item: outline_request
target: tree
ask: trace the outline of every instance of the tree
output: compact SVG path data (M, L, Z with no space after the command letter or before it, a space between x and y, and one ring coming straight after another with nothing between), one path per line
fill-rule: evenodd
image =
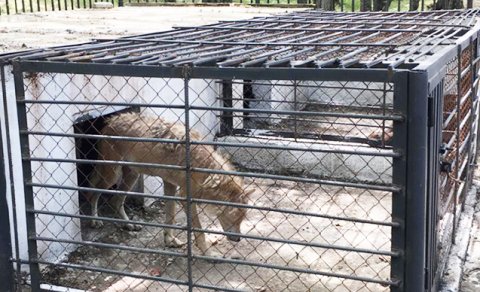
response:
M415 11L418 10L419 6L419 0L410 0L409 10L411 11Z
M464 8L463 1L461 0L440 0L438 1L437 1L434 7L435 10L450 9L460 9Z
M317 1L317 7L318 6L324 10L329 11L334 11L335 9L335 0L316 0L319 1L320 1L320 5L319 5Z
M373 5L373 10L376 11L388 11L390 6L391 0L374 0Z
M371 11L372 9L372 0L361 0L360 5L360 11Z

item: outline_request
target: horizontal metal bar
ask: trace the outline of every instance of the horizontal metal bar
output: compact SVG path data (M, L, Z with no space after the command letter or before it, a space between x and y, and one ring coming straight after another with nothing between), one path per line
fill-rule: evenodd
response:
M398 158L403 156L401 152L393 150L394 151L380 149L378 150L359 150L358 148L354 150L336 149L334 145L321 144L332 148L328 149L297 147L256 143L241 143L210 141L191 141L191 145L202 145L218 147L238 147L256 149L281 150L284 151L296 151L312 153L322 153L347 154L365 156ZM21 134L32 135L78 138L86 138L90 139L141 142L177 144L185 144L185 141L169 139L151 138L142 138L126 136L110 136L104 135L82 134L59 133L49 132L27 131L20 131ZM185 170L183 166L148 163L128 162L124 161L118 164L129 166L160 168L180 170ZM92 163L102 164L104 160L96 160L80 159L74 160L70 159L40 158L25 157L24 159L36 160L45 159L44 161L59 162ZM300 142L300 144L309 144L306 142Z
M226 236L231 235L238 236L242 238L271 242L286 244L298 245L307 247L327 249L338 250L349 252L361 253L368 254L380 255L392 257L399 257L401 254L401 252L393 251L385 251L360 248L327 244L323 244L314 242L300 241L269 237L265 237L246 234L230 232L225 231L209 230L194 228L192 230L196 232L201 232L222 235Z
M152 227L166 229L172 229L176 230L187 231L187 226L171 225L159 223L155 223L143 221L128 220L117 218L113 218L107 217L86 215L65 213L49 211L34 209L27 209L28 213L62 217L71 218L75 218L85 220L97 220L111 223L132 224L144 226L148 227Z
M188 107L193 110L216 111L250 113L259 113L275 115L286 115L303 116L307 115L311 116L330 117L342 117L346 118L369 119L381 120L404 121L404 117L401 115L393 115L389 116L385 115L374 115L349 113L335 112L292 111L269 110L265 109L237 108L207 106L192 106ZM33 104L45 104L68 105L91 105L114 106L143 107L147 108L151 107L155 108L184 109L186 105L161 105L155 104L129 103L103 102L81 101L70 101L48 100L50 101L42 100L22 100L17 103Z
M192 67L185 66L179 67L169 67L111 64L92 64L76 63L33 61L14 61L13 66L24 72L64 73L69 74L84 74L117 76L140 77L177 78L219 79L226 80L234 79L259 80L295 80L300 81L304 80L319 81L351 81L374 82L391 82L396 72L406 71L397 68L392 74L387 74L388 70L380 68L368 70L368 73L361 69L350 68L346 69L324 69L320 70L317 68L226 68Z
M423 31L420 29L384 29L375 27L373 28L361 28L362 24L358 25L355 23L347 23L350 27L338 28L325 27L317 28L310 28L306 27L298 28L292 27L294 28L280 27L282 28L274 27L260 27L256 26L246 27L232 27L234 26L223 27L219 25L212 25L204 28L200 27L184 26L173 26L174 29L179 29L179 30L196 28L197 29L207 30L222 31L222 30L231 31L239 30L244 31L272 31L291 32L295 32L299 31L304 32L374 32L397 32L420 33ZM370 23L370 25L381 26L381 24L375 23ZM137 40L137 38L126 38L129 40ZM162 41L166 39L161 38L159 39L153 39L156 40ZM140 39L146 41L153 41L150 39ZM351 26L359 26L352 28Z
M317 88L328 89L351 90L366 90L369 92L379 92L383 93L394 92L394 89L371 88L367 88L367 86L364 88L355 87L351 86L336 86L320 84L318 85L314 84L298 83L294 86L293 81L291 84L285 83L273 83L257 81L258 80L250 81L232 80L231 82L232 84L247 85L260 85L280 87L292 87L296 86L298 88ZM281 102L279 103L288 102L293 103L293 101L283 101L269 100L269 102ZM218 84L223 84L223 81L214 81ZM303 103L308 103L312 102L315 103L314 101L307 101ZM244 98L237 98L240 100L244 100ZM219 96L218 99L224 98ZM298 100L297 103L301 103Z
M59 137L74 138L78 139L85 138L99 140L127 141L134 142L156 143L173 144L185 144L185 141L170 139L150 137L144 137L122 136L116 136L96 134L84 134L70 133L50 132L34 131L20 130L20 135L45 136Z
M258 206L247 204L243 204L225 201L210 200L204 199L192 198L192 201L196 203L224 206L262 211L272 212L319 218L332 220L336 220L363 224L367 224L397 228L401 226L399 222L388 222L348 217L333 216L325 214L321 214L316 212L306 212L290 209L286 209ZM65 189L79 191L86 191L86 190L115 195L126 195L160 200L181 201L185 201L185 198L171 195L172 196L161 196L149 195L141 193L110 190L91 188L55 185L49 184L42 184L32 183L31 185L37 187L60 189ZM103 220L112 222L131 223L150 226L174 228L167 225L163 225L159 224L155 225L145 223L140 221L132 221L108 218L109 217L99 217ZM82 215L72 215L46 211L37 210L34 212L58 216L67 216L84 219L96 219L92 216ZM183 229L178 227L175 229Z
M391 185L372 184L356 182L344 181L340 181L328 180L316 178L311 178L293 177L281 175L274 175L261 173L247 172L228 171L218 170L199 168L192 168L193 173L194 172L230 175L235 175L245 177L251 177L271 179L300 182L334 186L343 187L348 187L371 190L393 192L399 192L403 188Z
M73 269L78 270L82 270L94 272L111 274L116 275L141 279L163 282L178 285L188 285L188 282L175 279L168 278L156 276L152 276L145 274L141 274L133 272L126 272L104 268L87 266L78 264L58 262L51 262L43 260L37 259L32 259L30 260L21 260L21 263L24 264L36 263L45 265L61 267Z
M341 25L345 24L352 25L360 25L365 26L370 25L381 25L396 26L401 25L408 26L445 27L459 27L469 29L469 26L454 24L436 23L439 19L431 19L419 18L414 22L406 23L406 21L412 21L416 19L412 19L398 18L399 22L392 21L393 18L388 17L384 18L380 18L372 17L373 18L357 17L350 19L348 22L341 18L330 18L332 19L327 21L323 20L312 20L314 21L288 19L284 20L273 17L272 20L264 19L250 19L240 22L255 23L278 23L301 24L312 24L319 25L323 24L332 25ZM412 29L412 32L418 31L418 29ZM419 21L425 21L423 22L417 22Z
M399 158L403 156L402 152L396 151L381 151L383 150L375 151L349 150L337 149L328 149L308 148L298 147L284 146L280 146L265 144L257 143L259 144L241 143L217 142L200 142L192 141L192 145L209 145L219 147L239 147L243 148L264 149L272 150L293 151L297 151L313 153L323 153L344 154L359 155L363 156L386 157ZM299 142L300 145L303 142Z
M234 259L219 258L207 256L194 255L193 257L196 259L200 259L210 261L216 261L220 263L226 263L242 265L248 265L248 266L286 271L304 274L309 274L337 278L345 279L378 284L386 286L391 286L395 287L399 286L401 282L397 280L390 281L380 280L375 279L366 277L359 276L355 276L348 274L342 274L329 272L317 271L309 269L291 267L262 263L238 260Z
M23 100L17 100L17 103L24 104L45 104L68 105L81 105L104 106L121 106L130 108L135 107L142 107L172 109L184 109L186 105L174 105L158 104L152 103L150 104L146 103L130 102L100 101L92 101L70 100L29 100L25 99Z
M88 187L67 186L63 185L46 184L29 182L25 182L25 185L34 187L45 188L60 189L67 190L88 192L105 194L120 195L125 195L140 198L148 198L161 200L182 201L186 201L186 199L182 197L174 196L166 196L150 195L142 193L134 192L130 192L115 190L100 189Z
M169 43L190 44L213 45L223 45L228 46L243 45L251 47L256 46L285 47L283 46L302 47L328 47L332 46L351 47L395 47L395 44L379 43L359 43L351 42L347 43L333 42L300 42L296 43L290 42L261 42L263 41L256 42L244 41L240 42L228 41L217 41L197 40L175 39L160 39L150 40L135 38L129 38L128 41L143 42L150 42L154 41L158 43L163 43L167 44ZM310 29L312 30L304 29L299 30L294 28L292 31L304 31L319 32L324 31L343 32L343 29L334 29L330 30L318 29ZM357 29L351 31L368 32L377 32L377 29ZM384 29L379 31L390 32L398 32L393 30ZM271 30L282 31L285 29L275 29L273 27ZM109 40L104 38L96 40L103 41ZM267 29L259 29L256 31L262 31ZM244 30L244 28L240 28L238 29Z
M50 162L64 163L87 164L103 165L122 166L134 167L149 168L170 170L179 171L184 171L187 169L182 166L165 164L147 163L133 162L127 161L105 160L80 159L68 159L54 158L32 157L23 157L22 160L25 161Z
M39 236L29 236L29 240L43 241L52 242L72 244L92 247L112 249L127 251L139 253L145 253L176 257L181 257L186 258L187 254L180 253L163 250L147 248L142 248L123 245L98 242L86 241L81 241L64 239L56 238L51 238Z
M389 115L363 114L337 112L296 111L269 110L263 109L254 109L246 108L240 109L224 107L215 107L193 106L188 107L193 110L206 110L217 111L230 112L253 113L258 113L276 115L306 116L333 117L337 117L357 119L389 120L393 121L402 122L405 120L404 116L397 114L392 115L388 116Z
M316 153L330 153L347 154L368 156L389 157L397 158L402 157L402 153L398 151L385 151L381 150L375 151L350 150L334 149L321 149L284 146L279 146L263 144L238 143L209 141L191 141L191 144L196 145L206 145L220 147L239 147L259 149L281 150L290 151L300 151ZM158 143L181 144L185 144L185 141L159 138L144 138L125 136L111 136L105 135L83 134L59 133L51 132L29 131L20 130L21 135L29 135L52 136L57 137L84 138L102 140L113 140L122 141L143 142ZM184 170L185 168L178 166L168 165L168 168L173 169ZM139 163L135 166L150 166L150 164L143 163ZM70 161L81 163L86 160L80 160ZM151 164L151 168L156 166L159 164ZM94 163L98 163L96 159Z
M351 247L317 243L313 242L304 242L300 241L269 237L265 237L245 234L204 229L193 228L193 232L198 232L222 235L228 236L229 235L233 235L248 239L286 244L298 245L315 248L329 249L350 252L379 255L391 257L396 257L400 256L400 252L383 251ZM110 244L86 241L79 241L32 236L28 239L76 244L86 245L95 247L117 249L135 252L146 253L151 253L169 256L182 257L187 257L187 255L179 253L145 248L132 247L121 245ZM43 212L29 211L29 213L40 214L44 214ZM131 223L135 223L133 221L123 220L119 220ZM175 229L168 225L161 228L168 228ZM186 227L181 229L186 231ZM74 217L72 216L62 216L65 217ZM150 226L152 225L147 225L141 224L145 226Z

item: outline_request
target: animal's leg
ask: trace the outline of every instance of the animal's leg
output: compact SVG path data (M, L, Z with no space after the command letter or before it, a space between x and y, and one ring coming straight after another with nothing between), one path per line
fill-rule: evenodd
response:
M121 169L119 166L103 165L96 165L90 177L90 186L94 188L103 189L107 190L113 186L118 180L121 175ZM98 192L89 192L85 195L91 204L92 214L93 217L98 217L98 204L100 193ZM103 226L103 222L98 220L93 219L91 222L91 227L97 228Z
M198 232L194 232L195 238L195 243L196 245L200 250L203 255L207 254L207 249L208 249L206 241L205 233L197 231ZM191 212L192 228L199 230L202 229L201 223L199 219L197 211L196 204L192 203L191 206ZM182 200L182 204L186 214L187 214L188 217L187 203L183 201Z
M179 247L184 245L186 243L181 241L173 235L173 229L169 228L165 228L164 233L164 239L166 247ZM176 202L173 200L166 200L166 224L171 225L175 224L176 206ZM174 197L176 192L176 186L167 182L164 180L164 196Z
M122 170L123 174L121 182L119 188L119 190L128 192L131 191L137 182L139 177L139 174L128 167L123 167ZM126 220L130 220L128 216L125 211L124 204L127 195L116 195L111 199L112 205L118 216L122 219ZM134 224L128 223L124 225L125 229L132 231L137 231L141 230L142 226Z

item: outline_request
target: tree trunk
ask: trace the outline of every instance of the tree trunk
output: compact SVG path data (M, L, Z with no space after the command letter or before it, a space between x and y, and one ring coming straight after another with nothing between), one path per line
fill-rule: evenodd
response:
M334 0L322 0L321 2L321 6L320 6L323 10L330 11L334 11L335 9L335 4Z
M371 11L372 9L372 0L361 0L360 3L360 11Z
M391 1L392 0L374 0L373 5L373 10L376 11L388 11Z
M463 1L461 0L441 0L437 1L435 6L434 8L435 10L450 9L460 9L464 8Z
M414 11L418 10L419 6L419 2L421 1L417 0L410 0L410 5L409 9L410 11Z

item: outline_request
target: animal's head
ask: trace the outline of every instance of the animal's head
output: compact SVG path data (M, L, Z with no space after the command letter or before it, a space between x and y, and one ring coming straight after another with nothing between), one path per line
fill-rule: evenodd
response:
M246 216L247 209L243 207L225 206L222 210L218 216L218 218L222 227L225 232L236 233L231 235L227 235L227 239L237 242L242 238L238 235L235 235L241 233L240 228L242 223ZM250 194L254 192L254 189L245 189L243 185L243 179L239 177L235 177L224 185L221 191L228 197L228 201L233 203L246 205L248 202L248 198Z

